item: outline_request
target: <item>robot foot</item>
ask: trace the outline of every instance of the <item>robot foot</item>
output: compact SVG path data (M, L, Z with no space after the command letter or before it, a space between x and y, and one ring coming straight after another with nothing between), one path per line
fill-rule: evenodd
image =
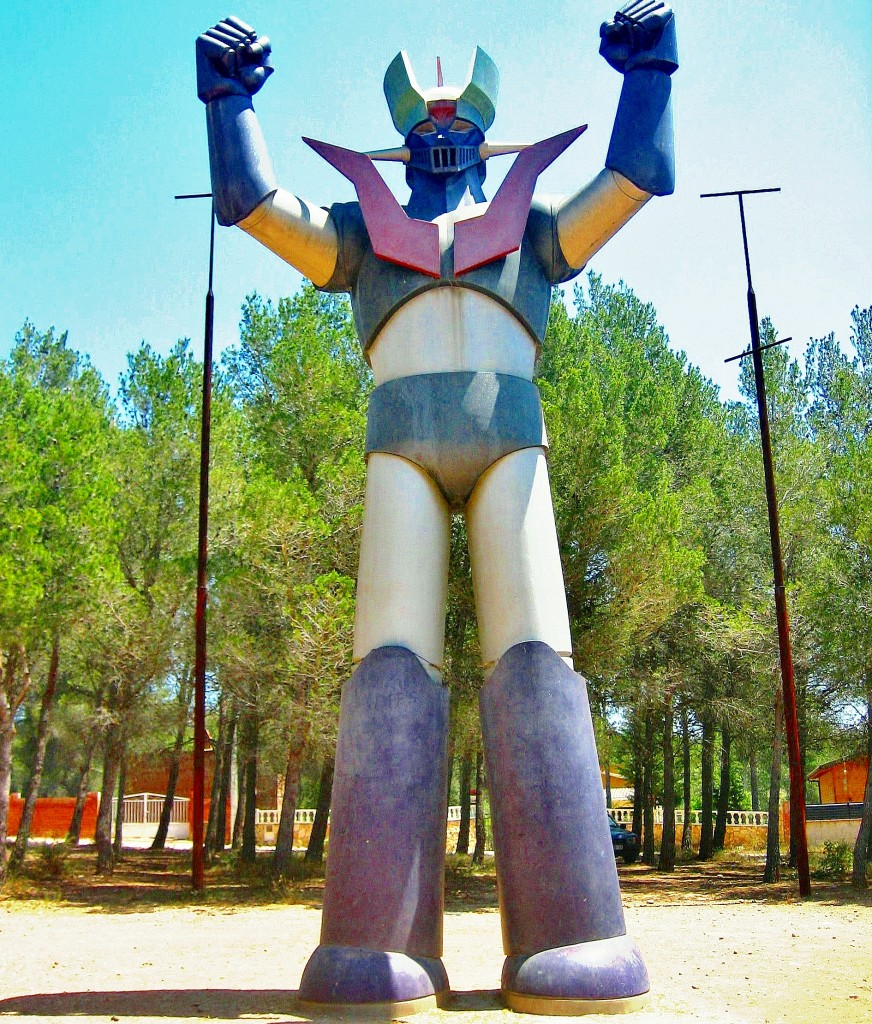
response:
M355 1018L372 1017L390 1018L443 1006L449 991L448 978L440 958L414 957L401 953L338 946L320 945L312 955L304 971L299 992L300 1008L340 1010L354 1008Z
M437 1006L448 992L448 981L441 962L447 778L448 692L442 684L433 681L412 652L399 646L375 649L360 663L342 693L321 938L304 971L299 996L304 1005L355 1008L352 1019L368 1016L394 1017Z
M481 692L480 702L491 801L492 823L506 959L502 984L505 1001L514 1010L533 1013L567 1015L589 1012L624 1012L637 1008L649 987L645 966L635 944L627 936L585 684L548 645L533 641L519 644L505 653Z
M626 1013L639 1009L647 1002L649 986L647 971L635 943L628 936L624 935L545 950L537 953L508 956L504 964L501 987L504 1001L512 1011L531 1014L572 1016L590 1013Z

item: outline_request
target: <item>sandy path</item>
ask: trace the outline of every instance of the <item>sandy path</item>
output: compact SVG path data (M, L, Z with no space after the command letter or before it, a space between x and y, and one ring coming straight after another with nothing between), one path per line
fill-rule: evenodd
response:
M312 1018L295 1014L293 994L308 954L317 942L320 911L297 906L221 910L188 908L112 914L60 909L18 909L7 905L0 909L0 1017L57 1023L86 1021L161 1022L220 1020L306 1021ZM872 1022L872 906L849 903L774 903L714 899L687 903L655 901L635 895L627 900L627 925L640 943L651 973L653 994L648 1008L630 1018L638 1024L701 1022L856 1024ZM447 914L445 961L456 997L452 1008L414 1016L418 1024L488 1024L555 1019L517 1016L499 1008L495 992L502 960L497 912L487 909Z

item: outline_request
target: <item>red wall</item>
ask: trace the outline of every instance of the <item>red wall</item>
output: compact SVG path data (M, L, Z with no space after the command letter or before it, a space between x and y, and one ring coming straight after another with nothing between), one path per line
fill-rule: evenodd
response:
M53 798L43 797L37 799L30 834L33 838L65 838L67 834L75 806L75 798L69 797ZM98 807L98 794L87 793L82 820L81 839L94 839ZM11 836L17 833L23 811L24 799L13 793L10 798L7 822L7 834Z
M169 774L170 753L166 752L146 757L132 758L128 764L125 782L126 794L147 793L166 794ZM277 807L277 780L274 774L259 770L257 784L257 807ZM175 792L179 796L193 799L193 753L185 750L180 759L179 774ZM213 748L206 748L205 753L205 791L207 803L212 787L215 760Z
M170 754L166 752L148 757L132 758L128 764L125 779L125 793L130 794L147 792L161 795L166 794L169 774ZM187 751L181 754L178 778L175 791L176 795L191 798L193 793L193 754ZM211 791L214 771L214 751L208 748L205 752L204 766L205 770L205 790L207 794Z

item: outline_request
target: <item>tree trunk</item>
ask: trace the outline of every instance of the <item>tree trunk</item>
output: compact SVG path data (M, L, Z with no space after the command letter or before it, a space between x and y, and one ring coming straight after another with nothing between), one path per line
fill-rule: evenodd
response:
M776 681L776 689L774 719L774 730L772 740L772 758L770 772L768 803L767 851L763 878L764 882L777 882L780 878L780 805L783 711L783 699L781 687Z
M758 770L756 750L752 746L749 756L749 774L752 811L759 811L759 795Z
M721 745L720 776L717 811L717 816L713 839L713 846L715 850L723 850L725 845L727 818L729 807L731 783L731 732L728 726L724 724L721 731Z
M181 679L177 696L177 725L175 741L170 757L167 786L157 831L150 848L154 850L164 850L172 815L181 759L187 727L192 689L187 671Z
M603 761L604 789L607 809L611 809L613 805L612 789L611 784L611 760L610 755L611 743L610 739L607 719L605 714L602 715L604 726L603 732L605 740L601 754Z
M646 709L644 739L645 745L643 771L643 825L642 858L646 864L653 865L655 861L654 809L655 802L654 785L654 741L655 731L653 714L650 709Z
M227 735L231 725L227 699L223 694L219 703L219 719L218 734L214 744L213 778L209 798L209 812L204 841L204 851L207 863L211 863L215 854L224 848L224 837L226 829L226 806L221 816L221 794L225 772L225 757L230 757L227 748ZM222 829L219 834L219 824Z
M472 864L483 864L486 845L486 828L484 808L484 792L485 780L481 750L476 754L476 767L475 772L476 790L475 844L472 856Z
M0 657L4 658L0 680L0 889L4 885L7 875L7 832L12 763L12 749L15 730L15 714L23 701L30 686L30 675L24 648L20 644L15 651L0 652Z
M179 773L181 752L184 741L184 733L180 744L178 735L170 756L168 778L158 826L155 836L150 846L150 850L164 850L171 820Z
M807 675L804 669L795 673L796 707L797 727L799 736L800 774L802 793L802 800L805 801L805 782L808 772L806 759L808 728L808 705L807 698L808 694ZM798 848L797 839L800 829L800 823L794 820L794 807L792 799L789 803L790 836L789 849L789 865L792 869L797 867Z
M105 739L102 790L95 831L95 841L97 849L97 857L96 874L112 873L114 863L112 841L112 800L117 784L122 753L121 734L121 725L114 721L108 728Z
M122 859L123 847L124 798L126 789L126 772L127 768L126 749L126 737L122 741L122 750L119 771L117 800L115 820L115 832L113 842L113 854L115 863Z
M300 771L306 740L306 730L302 730L291 741L287 762L278 832L272 862L271 870L274 877L286 877L289 873L293 858L294 820L299 798L300 784Z
M691 794L691 753L689 719L687 707L683 704L681 714L683 775L682 786L683 822L681 842L682 853L692 853L692 825Z
M633 765L633 807L631 831L641 838L644 796L644 781L642 744L638 732L638 715L636 715L631 732L634 758Z
M213 849L216 853L224 850L226 843L227 819L228 805L232 783L233 753L237 724L235 708L231 708L230 718L226 728L226 737L222 746L220 787L218 793L217 803L212 805L215 809L215 830L213 842Z
M323 858L331 801L335 759L329 755L325 760L321 773L318 798L314 820L305 856L305 861L320 862Z
M659 870L669 872L674 870L676 857L675 836L675 793L673 744L674 716L673 698L671 692L666 694L662 739L663 767L663 817L661 845L658 866Z
M459 792L460 800L460 817L457 841L455 851L456 855L467 855L469 851L471 810L470 785L472 774L472 756L470 751L466 750L462 756L460 766Z
M12 749L15 730L9 703L5 689L0 689L0 889L5 882L7 871L7 827L11 781Z
M88 791L88 785L91 763L97 740L97 734L93 734L87 745L80 769L79 783L77 789L75 806L66 838L65 845L77 846L80 840L81 829L85 803Z
M256 830L257 772L256 759L248 763L245 776L244 815L240 853L241 859L252 863L256 861Z
M247 766L244 758L238 756L237 769L237 776L235 783L237 790L237 803L231 838L231 848L236 849L241 846L244 825L245 809L245 793Z
M245 807L240 856L242 860L252 862L256 861L256 837L257 763L258 725L256 714L252 709L245 712L245 733L243 747L243 754L246 764L244 801Z
M860 827L853 851L853 858L851 882L852 886L858 889L865 889L867 885L867 865L872 847L872 689L867 694L867 745L868 767Z
M714 727L711 715L708 711L702 718L701 773L701 829L698 856L698 860L709 860L713 854L713 761Z
M213 858L217 850L217 826L218 804L220 796L221 780L223 776L223 763L224 739L227 725L225 710L225 699L222 694L219 703L219 721L217 738L213 741L213 776L208 799L208 814L205 820L204 849L204 861L207 866L211 866Z
M15 842L9 860L10 869L18 868L24 861L36 803L39 793L46 751L49 739L51 715L53 710L59 671L60 637L56 635L53 642L45 688L41 702L32 767L24 798L24 804Z

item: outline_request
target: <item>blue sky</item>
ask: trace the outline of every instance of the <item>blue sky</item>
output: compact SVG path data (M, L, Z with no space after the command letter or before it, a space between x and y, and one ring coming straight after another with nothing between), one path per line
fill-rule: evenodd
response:
M586 121L590 129L540 180L544 192L571 192L602 167L622 79L597 54L599 23L615 10L608 2L404 2L291 4L267 0L202 0L166 3L95 0L6 0L3 20L9 55L0 67L6 159L0 163L0 354L5 353L22 321L69 330L71 345L85 351L113 385L128 353L143 339L162 352L187 335L201 352L208 230L207 202L173 202L174 193L209 190L204 114L195 93L193 43L197 34L232 10L272 38L276 71L256 101L280 183L319 204L353 197L351 186L301 142L302 133L363 150L399 144L380 91L383 71L398 49L408 49L423 85L435 80L435 55L441 55L446 81L462 81L474 44L482 44L501 68L502 88L492 140L537 139ZM721 385L724 397L736 397L737 364L722 361L748 343L744 271L736 200L700 201L699 192L781 185L782 194L748 200L749 234L758 305L799 353L809 337L833 331L846 340L851 308L872 304L872 7L866 0L814 3L675 0L681 66L674 79L678 184L676 195L651 204L589 264L609 281L623 280L655 305L674 345ZM297 290L299 275L236 229L221 229L216 244L216 347L236 342L241 301L251 290L275 298ZM388 180L404 200L402 175L392 168ZM495 160L490 167L490 194L500 178Z

